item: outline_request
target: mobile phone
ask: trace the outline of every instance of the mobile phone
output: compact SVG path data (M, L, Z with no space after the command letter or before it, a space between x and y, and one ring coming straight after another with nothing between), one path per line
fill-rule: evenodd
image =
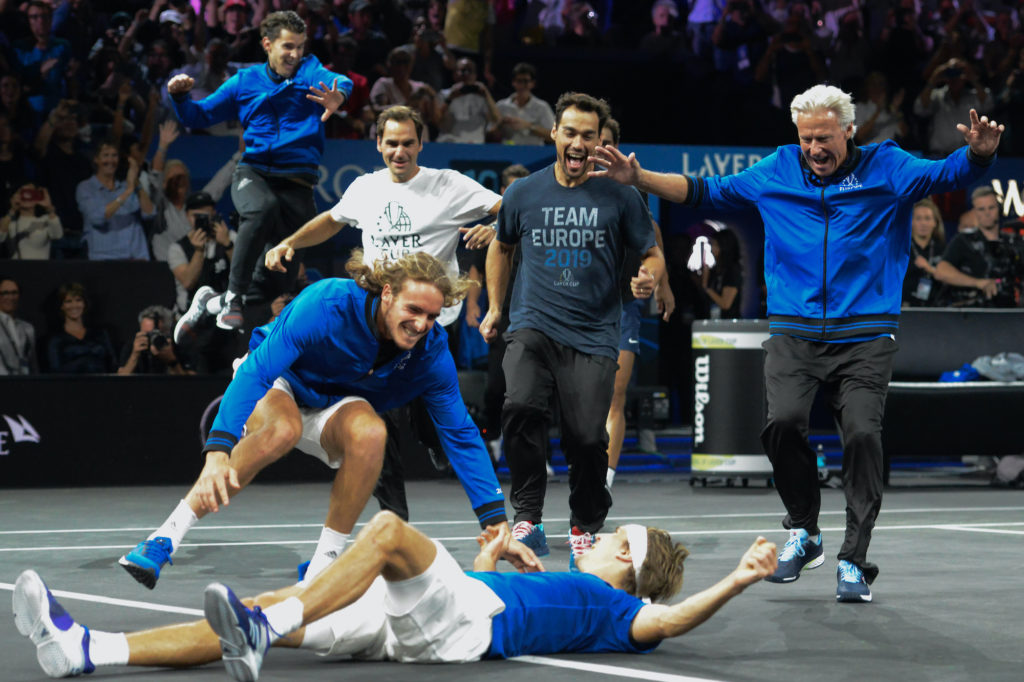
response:
M194 224L195 228L203 231L208 235L212 237L214 233L211 222L211 215L204 213L196 213L194 220Z
M37 203L43 201L43 193L42 189L30 188L25 188L20 191L20 200L24 203Z

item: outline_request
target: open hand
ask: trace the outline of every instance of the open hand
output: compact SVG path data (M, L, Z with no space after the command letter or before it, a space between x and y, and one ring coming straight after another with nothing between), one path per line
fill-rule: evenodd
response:
M965 141L976 156L989 157L995 153L1005 126L997 123L986 116L979 117L976 111L973 107L970 111L970 127L963 124L957 124L957 128L964 136Z
M588 177L606 177L626 185L636 185L639 181L641 168L633 152L628 157L615 147L609 146L597 146L587 161L594 164L588 173Z
M332 84L331 88L328 88L324 82L319 81L320 89L310 86L310 93L306 95L306 98L322 105L325 109L320 121L325 122L344 104L346 97L345 93L337 89L337 79L335 79Z

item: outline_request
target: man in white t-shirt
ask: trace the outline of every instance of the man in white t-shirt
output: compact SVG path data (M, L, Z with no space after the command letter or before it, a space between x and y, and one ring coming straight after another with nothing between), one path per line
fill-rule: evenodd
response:
M494 238L495 230L489 225L462 226L497 215L502 198L458 171L420 167L417 160L422 149L423 121L418 111L406 106L394 106L382 111L377 120L377 146L387 168L356 178L334 207L322 213L267 252L265 262L267 269L282 271L297 249L313 246L329 239L347 225L361 229L365 263L384 258L395 260L411 252L426 252L447 265L451 275L457 275L459 270L456 253L461 235L469 249L485 249ZM375 495L382 506L408 519L408 513L398 444L396 415L392 412L385 416L389 429L388 445L380 481ZM414 431L435 456L440 453L440 447L423 406L417 401L411 405ZM442 310L438 321L451 335L455 332L462 302Z
M504 142L519 145L542 145L551 142L550 131L554 124L554 112L547 102L536 97L531 93L536 83L536 70L533 65L524 62L514 65L512 82L515 92L508 97L497 102L497 107L502 116L501 121L501 131Z

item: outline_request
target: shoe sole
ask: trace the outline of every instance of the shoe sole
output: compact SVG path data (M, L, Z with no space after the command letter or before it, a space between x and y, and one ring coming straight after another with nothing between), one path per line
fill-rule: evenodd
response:
M235 680L242 682L255 682L259 675L259 666L254 666L252 660L247 660L252 653L247 641L246 634L238 625L234 610L231 605L227 586L219 584L210 584L204 592L204 611L207 621L220 640L223 661L227 672Z
M118 562L135 580L149 589L154 589L157 582L157 576L155 572L133 563L124 556Z
M803 566L800 571L791 577L785 578L777 578L774 576L770 576L764 579L765 581L778 584L783 584L796 581L804 570L811 570L822 566L825 558L823 553L815 559Z
M63 631L46 623L47 617L43 614L49 611L50 603L45 584L35 571L26 570L17 578L12 598L12 605L16 626L20 634L29 638L37 648L37 660L44 672L50 677L57 678L71 676L75 671L75 667L65 654L56 636Z
M42 613L35 605L45 604L44 608L48 608L48 600L46 596L46 586L35 571L26 570L17 578L12 598L12 606L16 626L20 634L30 638L37 646L43 638L39 630L39 626L43 620Z
M866 595L854 595L844 596L837 593L836 596L837 603L870 603L872 600L872 596L870 593Z
M212 287L205 285L197 291L189 308L183 316L179 320L175 327L173 336L175 344L181 344L186 334L192 336L192 325L186 322L194 313L197 302L204 307L210 299L216 293ZM211 296L202 297L208 292Z

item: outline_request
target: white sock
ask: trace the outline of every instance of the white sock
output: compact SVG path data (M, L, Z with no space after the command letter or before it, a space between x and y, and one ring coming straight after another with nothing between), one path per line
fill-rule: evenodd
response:
M173 548L172 555L177 551L186 533L194 526L198 519L186 501L182 499L164 523L149 536L149 540L162 536L170 538Z
M611 489L614 481L616 470L610 467L608 467L606 475L606 485L608 489Z
M120 666L127 665L129 660L129 647L125 633L118 633L90 630L89 657L95 666Z
M316 549L312 557L304 581L309 582L324 569L342 553L349 538L349 534L337 532L325 526L322 530Z
M272 631L271 636L273 641L289 634L302 627L304 605L297 597L289 597L288 599L268 607L262 611L266 617Z

